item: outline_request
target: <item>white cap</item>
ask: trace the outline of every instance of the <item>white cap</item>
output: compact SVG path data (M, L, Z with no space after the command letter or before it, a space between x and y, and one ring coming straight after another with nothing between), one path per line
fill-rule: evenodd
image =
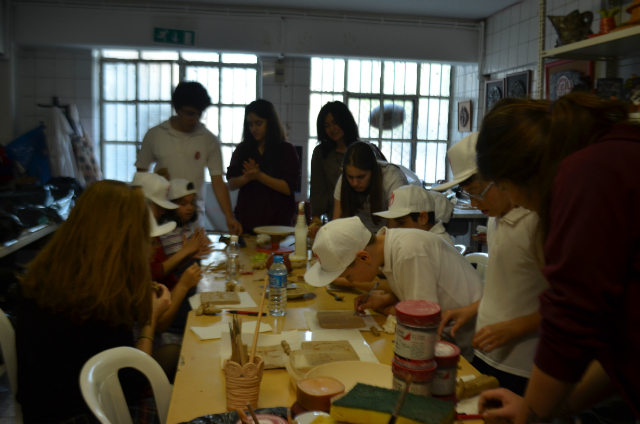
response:
M411 213L432 212L435 210L435 202L425 189L414 185L407 185L394 190L389 201L389 210L373 214L385 218L397 218L405 216Z
M141 186L145 192L145 197L164 209L177 209L178 205L174 204L166 199L170 189L170 183L163 177L154 173L150 173L136 172L131 183L132 186Z
M305 281L314 287L322 287L329 284L342 274L351 263L355 260L357 252L364 250L371 238L372 233L363 225L359 216L334 220L321 227L316 236L312 250L318 261L305 273Z
M432 190L444 191L459 184L478 172L476 161L476 145L479 133L475 132L464 138L449 149L447 153L449 162L453 173L453 180L443 184L432 187Z
M172 179L170 183L171 183L171 187L168 194L168 200L174 200L179 199L187 195L196 193L195 186L193 183L185 179ZM191 188L188 187L191 185Z
M453 212L453 205L449 199L443 194L435 191L429 190L428 193L432 198L435 204L435 217L436 221L441 221L447 224L450 220Z
M171 221L159 226L156 221L152 212L149 208L150 224L150 237L158 237L162 235L166 234L170 232L176 228L176 222Z

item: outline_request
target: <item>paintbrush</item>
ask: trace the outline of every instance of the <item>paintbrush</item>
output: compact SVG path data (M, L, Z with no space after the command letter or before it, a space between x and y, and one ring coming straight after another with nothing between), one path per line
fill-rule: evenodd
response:
M250 423L247 416L246 415L243 410L239 409L237 409L238 416L240 420L243 424L248 424Z
M412 379L412 377L408 376L405 381L406 387L404 391L402 391L393 411L390 419L387 424L394 424L399 416L407 394L409 391Z
M236 341L234 335L232 323L229 323L229 327L230 337L231 342L232 354L231 361L236 362L238 362Z
M292 415L292 413L291 408L287 408L287 420L288 424L293 424Z
M362 304L365 304L368 300L373 291L377 288L380 282L378 281L373 287L367 295L363 301ZM359 311L357 309L354 313L354 315L361 315Z
M265 276L265 282L261 301L260 306L258 311L260 314L257 320L256 325L251 352L249 360L249 363L254 363L254 359L259 335L261 319L262 319L262 313L265 300L266 293L267 287L267 280Z
M254 423L259 424L259 421L249 401L246 404L250 413L250 414L253 419Z

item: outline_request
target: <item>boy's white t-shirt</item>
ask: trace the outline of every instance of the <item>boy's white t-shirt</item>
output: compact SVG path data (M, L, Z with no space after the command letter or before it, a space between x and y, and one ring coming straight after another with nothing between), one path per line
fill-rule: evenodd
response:
M480 331L485 326L507 321L538 312L539 306L538 296L549 286L542 273L532 246L532 239L538 220L538 215L524 208L519 207L514 209L501 218L490 218L487 227L487 238L489 253L485 282L484 296L480 303L476 324L476 331ZM476 350L475 355L496 369L526 378L530 377L539 336L536 331L513 340L489 353Z
M451 236L447 233L443 223L442 221L439 221L428 231L437 235L449 244L454 245L454 242Z
M408 184L406 176L399 167L384 161L378 161L379 166L381 167L383 179L382 182L382 189L383 193L382 197L385 205L387 206L394 190ZM356 214L361 220L364 226L372 232L376 232L386 225L387 220L378 216L378 224L375 224L372 218L369 198L368 196L361 209ZM337 181L334 191L334 199L340 201L340 197L342 184L342 174Z
M203 224L205 199L205 167L209 170L211 177L223 174L220 141L201 122L192 133L183 133L173 129L169 119L161 124L152 128L146 133L136 160L135 167L149 170L151 165L155 163L157 168L167 168L171 179L185 179L193 183L197 192L198 203L199 222Z
M381 270L387 278L390 288L400 301L412 299L428 300L438 303L443 311L467 306L481 299L483 291L483 284L477 272L465 258L452 246L433 233L417 229L387 229L386 227L379 230L378 235L385 235L384 256L384 265ZM461 348L463 356L468 360L473 360L473 348L471 344L475 329L475 320L471 320L456 331L455 343ZM443 334L448 336L451 326L447 326Z

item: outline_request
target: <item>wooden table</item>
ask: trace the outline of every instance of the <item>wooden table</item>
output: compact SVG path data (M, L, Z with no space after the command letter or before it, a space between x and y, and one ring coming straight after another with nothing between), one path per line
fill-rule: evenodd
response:
M168 424L186 422L204 415L226 412L226 405L224 373L220 365L220 339L201 342L189 328L193 326L207 326L220 322L231 322L231 315L196 316L192 310L189 314L183 342L180 359L167 420ZM344 310L353 308L353 300L360 292L338 292L339 296L344 296L344 301L337 301L322 288L316 288L314 292L301 299L289 300L286 317L265 316L262 321L268 323L273 327L274 334L290 330L309 330L303 314L303 310ZM292 406L296 399L296 395L286 369L264 371L258 407ZM383 333L377 338L370 332L361 332L365 339L381 364L392 364L394 335ZM248 276L242 276L242 284L259 306L263 281L255 281L268 274L265 269ZM215 279L223 275L206 273L197 291L224 290L225 278ZM250 270L250 256L255 254L255 239L247 239L247 248L242 249L241 262L245 270ZM480 374L462 357L460 375ZM221 250L213 253L206 263L226 260L226 256ZM374 317L381 326L387 318L379 314ZM304 275L305 269L295 269L294 275ZM242 316L244 322L256 320L256 317ZM225 246L217 242L215 247L220 250Z

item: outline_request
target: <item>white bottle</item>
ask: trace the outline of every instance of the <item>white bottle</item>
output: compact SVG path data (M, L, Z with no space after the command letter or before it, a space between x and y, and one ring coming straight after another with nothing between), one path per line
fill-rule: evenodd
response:
M240 252L240 248L238 244L238 235L232 235L230 243L227 249L227 264L226 262L227 280L228 282L239 283L240 279L240 262L239 258Z
M297 223L295 227L295 256L307 258L307 246L308 226L306 221L305 208L305 203L300 201L299 205L299 209Z

